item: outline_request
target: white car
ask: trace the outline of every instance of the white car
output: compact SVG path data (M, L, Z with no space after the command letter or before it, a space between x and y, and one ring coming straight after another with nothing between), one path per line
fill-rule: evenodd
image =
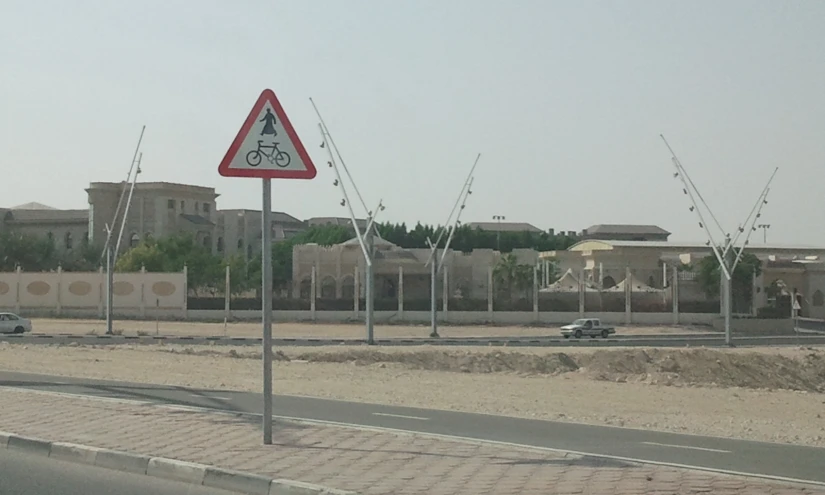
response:
M0 333L13 333L18 334L32 331L32 324L31 320L24 318L12 313L6 312L0 312Z

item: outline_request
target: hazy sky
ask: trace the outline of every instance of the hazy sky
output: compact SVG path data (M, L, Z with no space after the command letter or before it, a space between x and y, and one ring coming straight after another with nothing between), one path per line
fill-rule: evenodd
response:
M447 215L477 152L482 154L464 221L489 221L493 214L545 228L579 230L598 223L651 223L672 231L672 240L705 240L674 177L670 157L658 134L664 133L723 224L733 229L746 215L776 165L780 167L764 214L769 242L825 245L825 1L737 0L716 1L386 0L264 1L242 0L145 0L138 2L103 0L0 0L0 169L4 183L0 207L35 201L61 208L85 208L88 182L124 180L142 124L146 124L142 181L180 182L217 187L219 208L260 208L260 180L220 178L216 168L262 88L274 89L320 170L315 181L284 180L273 183L273 209L299 216L347 216L322 149L310 97L316 101L368 204L386 202L382 220L440 222Z

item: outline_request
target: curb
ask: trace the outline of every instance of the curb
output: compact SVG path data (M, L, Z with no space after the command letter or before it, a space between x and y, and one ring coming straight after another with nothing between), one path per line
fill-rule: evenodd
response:
M6 432L0 431L0 448L27 453L33 455L108 469L150 476L175 481L221 489L251 495L359 495L355 492L335 489L319 485L284 479L273 479L259 475L178 460L119 451L63 442L54 442L32 437L26 437Z

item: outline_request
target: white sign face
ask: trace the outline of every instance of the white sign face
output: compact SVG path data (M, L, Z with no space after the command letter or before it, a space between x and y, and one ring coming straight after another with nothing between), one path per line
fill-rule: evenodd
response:
M219 173L224 176L237 177L278 178L311 179L315 177L317 171L274 93L270 90L264 90L243 125L219 167Z

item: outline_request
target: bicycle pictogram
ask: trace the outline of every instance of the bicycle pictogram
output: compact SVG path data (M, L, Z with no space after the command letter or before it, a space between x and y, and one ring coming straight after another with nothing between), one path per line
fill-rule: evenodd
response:
M257 149L249 152L246 156L246 160L249 165L256 168L262 161L262 157L266 157L269 162L274 164L281 168L287 167L290 163L291 159L289 154L279 149L279 143L273 141L271 145L264 145L262 140L257 140L258 145ZM262 150L270 150L268 153Z

